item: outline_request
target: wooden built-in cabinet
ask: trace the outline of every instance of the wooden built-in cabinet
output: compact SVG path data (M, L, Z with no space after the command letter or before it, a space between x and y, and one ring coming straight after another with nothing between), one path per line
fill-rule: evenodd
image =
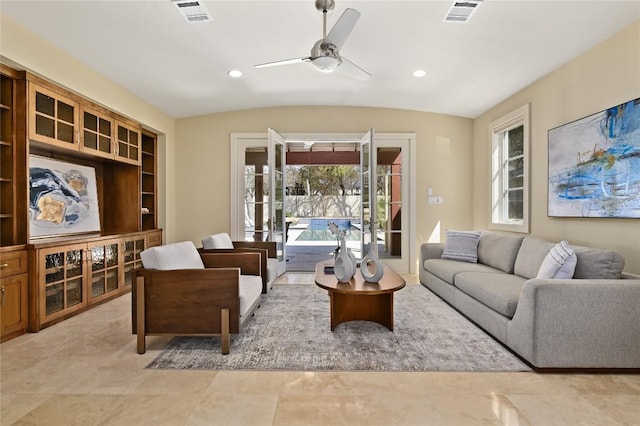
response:
M142 136L141 181L141 230L149 230L157 228L157 218L156 214L157 208L157 186L156 171L157 163L156 158L157 136L144 132Z
M27 199L27 190L24 181L26 174L26 118L24 113L26 106L26 84L24 73L17 72L0 64L0 246L9 246L27 243L27 204L22 201Z
M78 150L80 142L79 131L79 112L80 106L78 102L57 92L29 81L29 140L38 141L66 149Z
M140 253L146 248L152 246L146 242L148 238L155 244L159 230L151 232L140 232L115 236L76 237L73 242L64 243L60 238L56 242L44 240L29 245L33 273L31 284L29 331L36 332L45 327L102 302L109 300L131 290L134 269L141 267Z
M0 248L0 341L4 341L16 336L24 333L28 324L28 272L27 251L21 246L16 247L8 247Z
M162 230L157 229L157 136L134 121L29 72L19 71L0 64L0 250L2 315L0 325L2 341L27 331L34 332L131 290L133 271L141 266L140 254L145 248L162 244ZM95 169L101 233L29 239L29 159L31 154L90 167Z
M80 146L81 150L99 157L111 159L115 157L114 119L88 106L83 106L81 116L81 136L82 142Z
M117 139L116 158L119 160L130 164L139 165L141 161L140 156L141 132L141 128L138 126L129 124L122 122L117 122Z

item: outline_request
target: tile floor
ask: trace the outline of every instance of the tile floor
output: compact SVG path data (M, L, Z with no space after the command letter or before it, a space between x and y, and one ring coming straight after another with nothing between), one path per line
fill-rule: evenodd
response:
M164 371L143 369L170 340L164 337L149 337L147 354L137 355L135 348L135 337L130 332L130 295L126 295L37 333L25 335L0 345L1 425L196 425L546 425L640 425L640 375L601 374L471 373L284 372L217 371ZM281 283L312 283L312 274L289 274L281 278ZM407 283L417 283L416 275L406 275Z

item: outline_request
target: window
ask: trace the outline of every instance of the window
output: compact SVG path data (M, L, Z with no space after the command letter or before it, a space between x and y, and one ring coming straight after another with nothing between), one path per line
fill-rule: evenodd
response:
M491 223L490 228L500 230L529 233L529 104L527 104L491 123L490 128L492 143L492 167L491 184L492 188L491 217Z

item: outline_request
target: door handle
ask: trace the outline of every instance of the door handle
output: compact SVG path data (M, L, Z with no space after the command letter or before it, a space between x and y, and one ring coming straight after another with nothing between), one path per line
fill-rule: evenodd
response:
M4 305L5 297L6 290L4 286L1 286L0 292L1 291L0 303L0 307Z

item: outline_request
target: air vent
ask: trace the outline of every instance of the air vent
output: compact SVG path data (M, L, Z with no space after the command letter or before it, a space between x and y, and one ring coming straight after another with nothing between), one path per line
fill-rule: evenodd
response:
M172 2L177 8L186 21L190 23L196 23L212 21L211 17L205 8L201 1L189 0L171 0Z
M452 4L448 11L443 20L444 22L448 22L463 23L468 22L483 0L473 0L469 1L457 1Z

